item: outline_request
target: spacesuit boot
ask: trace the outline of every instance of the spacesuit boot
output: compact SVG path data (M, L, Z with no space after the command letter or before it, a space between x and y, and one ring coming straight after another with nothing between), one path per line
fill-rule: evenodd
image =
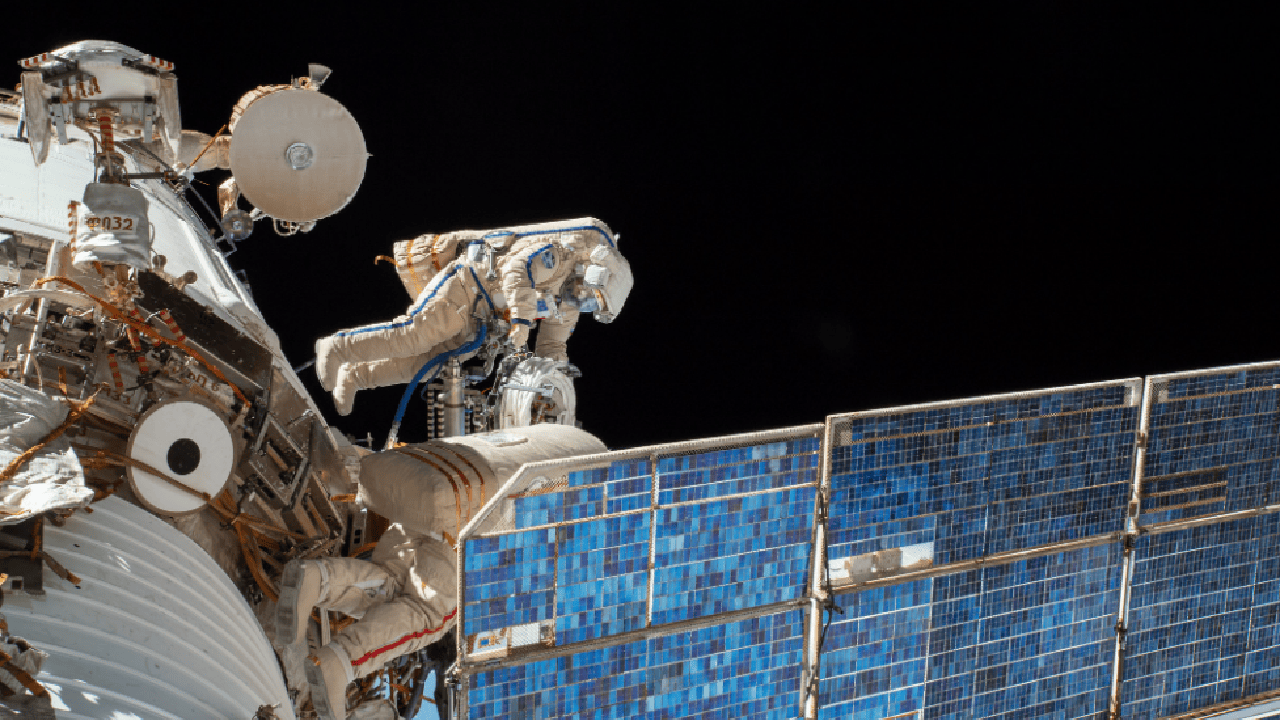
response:
M395 358L365 363L344 363L339 370L332 392L335 405L340 415L347 416L351 411L355 394L361 390L400 384L410 382L423 365L435 356L437 350L443 351L446 347L442 346L422 356Z
M347 698L346 689L354 677L350 670L350 662L341 646L331 643L311 656L305 664L307 681L311 689L311 697L313 706L321 720L345 720L347 716L346 708Z
M340 367L349 360L344 353L345 347L339 343L339 335L331 335L317 341L315 345L316 362L315 366L317 375L325 391L330 392L334 389Z
M287 564L283 571L277 607L276 630L277 641L283 645L291 645L304 635L306 626L311 610L321 599L322 591L322 568L318 562L307 562L295 561Z
M352 363L343 363L331 391L336 410L340 416L347 416L352 412L355 393L364 388L358 384L351 369Z

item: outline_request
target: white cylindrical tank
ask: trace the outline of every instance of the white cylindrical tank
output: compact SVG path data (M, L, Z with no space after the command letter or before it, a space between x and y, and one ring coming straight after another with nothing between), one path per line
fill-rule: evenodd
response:
M52 695L58 718L146 718L250 720L262 705L275 705L276 718L291 720L295 717L275 654L247 602L214 561L190 539L148 512L112 496L93 505L93 514L75 513L62 528L45 523L42 548L82 580L78 588L47 569L43 572L44 597L7 591L3 608L12 633L49 654L37 678Z

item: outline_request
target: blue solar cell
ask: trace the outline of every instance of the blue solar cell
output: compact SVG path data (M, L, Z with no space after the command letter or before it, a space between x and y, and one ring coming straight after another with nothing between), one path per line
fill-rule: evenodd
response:
M741 720L782 720L796 717L800 704L800 665L802 661L805 611L795 610L578 653L555 659L474 673L465 694L471 718L551 718L568 717L669 719L695 717Z
M865 414L845 420L853 441L932 432L965 429L997 422L1123 406L1129 397L1126 384L1117 383L1113 385L1078 389L1020 397L992 399L971 404L958 404L914 410L890 410L874 414Z
M555 531L543 529L490 538L467 540L464 584L466 588L464 633L469 636L479 632L550 619L554 617L555 582Z
M1168 379L1167 396L1174 399L1193 395L1205 395L1224 392L1236 392L1252 388L1270 387L1280 382L1280 365L1262 366L1263 367L1237 368L1223 373L1209 373L1187 377Z
M832 494L829 527L829 558L855 557L892 548L932 543L934 566L1122 530L1124 509L1129 497L1138 413L1122 383L1098 388L1050 393L1039 396L856 417L840 423L832 456Z
M1276 501L1280 471L1275 455L1280 445L1280 427L1277 423L1277 402L1280 390L1260 383L1260 378L1271 379L1272 369L1262 373L1225 373L1170 381L1151 403L1148 452L1145 458L1141 524L1147 525L1255 507Z
M472 718L516 718L527 719L583 716L614 719L642 717L646 711L646 696L652 674L648 669L647 641L642 640L608 648L578 653L565 657L475 673L470 676L467 691L468 715Z
M652 620L655 625L801 598L805 593L811 566L815 488L809 487L721 500L658 511Z
M815 437L744 447L662 458L658 462L659 486L659 503L663 505L715 498L730 495L756 492L817 482L820 463L819 451L820 440Z
M1113 629L1122 573L1122 547L1110 544L981 569L839 595L835 601L845 612L830 625L823 647L819 698L822 718L887 717L922 709L927 718L1016 717L1086 717L1107 710L1115 636Z
M557 530L556 624L556 644L560 645L640 629L645 626L649 575L650 514L645 513L601 520L563 527Z
M651 501L651 479L648 459L633 459L613 462L609 466L567 473L560 482L513 497L515 528L526 529L556 523L593 518L601 515L649 508Z
M932 580L927 579L837 597L836 602L845 612L826 629L822 657L822 680L819 688L820 718L887 717L923 708L925 684L928 676L929 634Z
M1280 543L1280 515L1272 514L1141 537L1137 543L1121 696L1123 717L1141 718L1186 712L1280 688L1280 630L1275 623L1280 612L1280 562L1276 561Z

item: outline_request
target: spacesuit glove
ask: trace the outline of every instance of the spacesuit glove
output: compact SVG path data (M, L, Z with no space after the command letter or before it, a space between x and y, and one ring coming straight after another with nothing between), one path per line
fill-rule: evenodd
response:
M517 349L523 347L527 342L530 329L530 326L519 322L513 322L508 337L510 344Z

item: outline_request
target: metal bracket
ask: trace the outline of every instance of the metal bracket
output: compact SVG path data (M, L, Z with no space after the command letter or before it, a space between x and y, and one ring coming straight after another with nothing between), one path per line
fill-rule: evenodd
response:
M32 596L39 597L44 597L46 593L43 587L43 574L44 564L42 559L38 556L34 559L20 555L0 558L0 572L8 576L5 584L9 587L3 588L9 591L20 590Z
M319 442L318 431L320 423L314 418L311 425L311 430L308 440L308 448L294 476L293 482L294 486L293 496L288 505L287 509L292 511L304 493L308 474L314 457L316 447Z
M520 391L526 391L536 393L544 398L551 398L554 393L554 387L549 384L544 385L537 388L528 386L510 384L502 385L502 391L505 392L509 390Z
M44 597L43 579L44 561L38 554L33 558L25 552L32 547L36 519L32 518L14 525L6 526L0 530L0 547L11 552L4 557L0 557L0 572L8 576L5 590L20 590L36 597Z

